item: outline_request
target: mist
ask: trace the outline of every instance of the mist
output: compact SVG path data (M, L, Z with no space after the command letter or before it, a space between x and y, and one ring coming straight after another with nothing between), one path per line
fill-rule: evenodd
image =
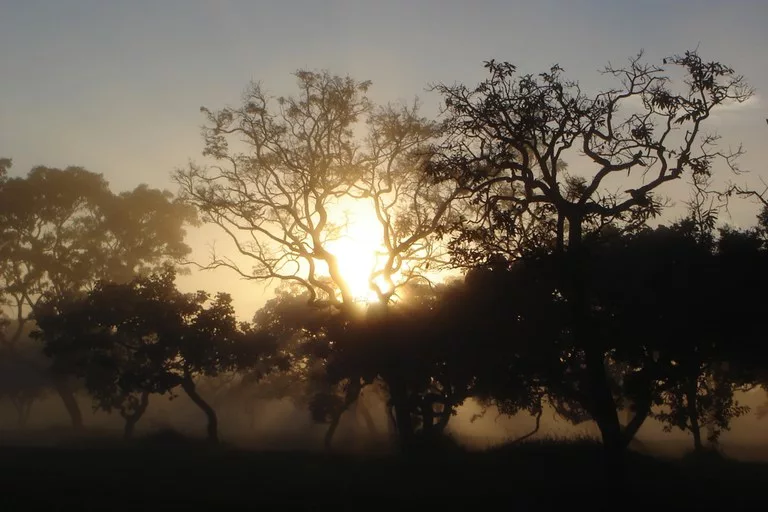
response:
M764 342L768 281L768 189L765 98L768 79L760 48L768 47L768 8L758 1L649 3L456 1L279 3L177 1L136 3L10 2L0 8L0 65L4 72L0 121L0 450L3 509L280 508L483 507L502 503L520 510L710 509L765 502L768 458L768 347Z
M251 450L324 452L323 438L327 426L313 421L308 411L290 400L248 399L248 390L228 393L224 389L213 401L221 419L221 441L227 446ZM16 420L17 412L6 399L0 405L0 443L7 446L100 446L120 443L123 433L123 420L117 415L92 410L88 396L77 396L88 429L74 434L71 430L69 417L59 398L49 393L34 404L25 428L19 428ZM505 445L531 433L536 427L535 417L525 413L509 417L494 407L484 407L471 400L459 408L446 433L468 451L482 451ZM356 408L343 417L336 435L335 447L337 452L362 455L397 454L397 445L381 394L372 390L363 394ZM136 431L137 439L156 439L170 443L205 439L205 416L185 395L175 398L155 397ZM726 457L741 461L768 462L768 429L760 411L768 406L768 397L763 390L756 389L736 396L738 401L750 407L753 412L734 421L730 430L722 435L719 448ZM632 442L631 449L644 454L674 458L684 457L690 451L691 434L678 431L664 432L662 423L649 419ZM539 427L528 441L599 439L599 430L592 420L576 426L560 417L554 409L546 407L541 417ZM358 407L366 407L373 420L374 429L370 428ZM250 389L252 394L258 396L258 389Z

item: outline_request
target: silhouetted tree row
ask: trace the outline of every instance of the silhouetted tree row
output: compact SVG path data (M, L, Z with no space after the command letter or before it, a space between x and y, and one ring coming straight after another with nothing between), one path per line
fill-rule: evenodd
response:
M208 420L207 437L212 442L218 441L218 420L215 410L198 392L196 381L203 376L213 377L236 368L244 372L261 361L263 354L270 354L270 335L254 331L246 324L237 322L230 296L219 293L214 298L203 292L184 294L177 291L174 283L175 271L169 269L159 274L138 277L126 284L99 284L84 297L64 298L43 303L36 309L39 336L44 340L46 354L53 360L52 373L82 378L97 408L107 411L117 410L125 420L125 438L131 438L136 423L146 411L150 394L170 394L180 387L205 414Z
M191 251L184 241L184 225L196 223L196 214L192 208L173 198L172 194L142 185L131 191L114 194L102 176L77 167L58 169L37 166L24 177L10 177L11 159L0 161L0 298L10 316L0 349L3 365L12 367L14 376L5 371L1 393L8 396L18 406L20 422L24 422L31 406L47 383L51 384L62 399L75 427L82 427L82 416L73 394L75 382L60 374L48 373L48 366L38 348L32 349L29 335L32 330L34 309L46 298L55 298L88 290L101 280L123 282L164 265L177 263Z
M766 212L752 230L717 229L716 214L694 203L688 217L667 227L649 227L667 205L661 193L669 182L688 178L698 194L706 194L718 162L734 170L741 149L726 153L706 130L708 118L723 105L748 100L752 91L733 69L688 51L654 66L638 55L625 66L605 68L615 87L589 96L557 66L537 75L522 75L508 62L487 61L488 77L475 87L439 84L433 88L445 101L440 120L431 121L420 116L418 104L377 107L365 96L371 84L322 72L297 71L298 96L272 98L257 84L247 90L242 105L214 111L205 108L204 153L212 165L193 164L173 174L181 189L178 200L143 186L130 193L113 195L99 176L80 169L34 169L28 177L0 181L2 293L18 313L4 347L13 347L33 311L55 382L80 381L100 409L120 411L129 437L153 394L171 395L181 387L208 416L208 438L217 438L217 413L196 388L202 377L235 374L231 392L241 397L291 397L328 426L328 447L343 416L367 386L383 390L392 431L404 452L438 447L457 408L470 398L507 414L528 413L539 421L545 405L575 424L592 419L600 430L610 476L621 477L626 448L648 418L691 433L697 450L712 442L748 409L737 402L735 392L767 384L760 322L766 281ZM203 221L219 226L254 267L246 269L220 254L202 268L228 267L246 279L284 283L250 323L237 323L228 295L182 294L174 287L172 264L188 253L181 227L196 220L195 210ZM346 199L369 205L381 230L380 252L368 280L377 301L358 302L331 247L346 226L334 213ZM460 278L437 285L434 272L460 270Z

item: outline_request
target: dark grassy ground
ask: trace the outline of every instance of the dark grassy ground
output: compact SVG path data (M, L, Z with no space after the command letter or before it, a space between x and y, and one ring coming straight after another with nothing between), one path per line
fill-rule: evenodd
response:
M280 508L297 509L378 510L411 504L423 510L479 509L487 506L515 510L650 510L739 510L754 507L762 511L768 474L768 465L730 461L713 455L672 461L633 454L629 458L626 482L618 488L606 488L599 445L592 442L540 441L471 454L455 448L435 454L406 457L384 456L371 457L305 452L257 452L209 446L168 436L164 439L146 440L127 444L112 442L90 443L67 443L50 447L10 446L0 447L0 510L164 510L194 506L203 509L276 510Z

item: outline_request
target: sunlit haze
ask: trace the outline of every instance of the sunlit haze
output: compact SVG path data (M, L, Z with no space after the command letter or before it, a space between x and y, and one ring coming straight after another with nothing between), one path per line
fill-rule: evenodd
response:
M765 171L767 133L765 97L768 92L768 73L761 51L768 46L768 8L763 0L646 2L612 2L593 0L519 2L432 0L413 2L284 1L268 3L233 1L102 2L93 0L1 2L0 9L0 65L3 70L3 94L0 98L0 155L14 158L13 175L24 175L34 164L60 167L76 164L105 175L115 190L127 190L141 183L173 189L168 173L201 156L199 106L219 107L236 103L249 80L259 80L274 95L294 93L293 71L300 68L323 69L373 82L371 97L382 103L421 97L427 115L437 113L440 99L424 90L431 82L475 82L483 76L482 62L491 58L516 63L523 72L537 73L558 62L589 91L606 83L596 71L609 62L620 63L643 48L651 61L695 47L705 56L726 62L744 75L757 92L753 100L719 117L718 124L727 144L743 143L746 153L740 167L751 172L740 180L754 184ZM226 289L234 294L240 317L249 318L269 295L262 287L223 270L181 278L184 288ZM194 260L206 263L209 245L215 242L219 251L232 250L227 240L213 229L190 234ZM731 210L732 222L749 226L755 210L747 204L736 204ZM350 278L358 292L363 290L360 277ZM354 257L356 269L368 257Z
M516 510L763 510L768 498L768 355L764 322L768 299L768 0L0 0L0 457L2 510L129 509L356 509L459 508L502 502Z
M340 234L326 244L326 248L336 257L345 280L356 300L366 302L378 300L377 294L371 289L370 280L379 260L386 257L386 251L383 245L383 228L376 218L374 210L368 201L362 200L350 200L337 206L333 216L340 219L339 224Z

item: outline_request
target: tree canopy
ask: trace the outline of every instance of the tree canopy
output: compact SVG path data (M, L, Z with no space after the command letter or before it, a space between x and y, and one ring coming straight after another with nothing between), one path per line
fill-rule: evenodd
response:
M54 375L82 380L97 409L121 412L127 438L155 395L172 395L180 387L208 417L208 439L218 439L218 416L202 380L236 374L225 388L240 400L288 397L328 428L325 440L328 447L344 413L353 407L365 388L378 390L393 438L405 452L440 449L454 415L469 399L507 415L525 413L535 418L535 428L518 440L537 434L546 407L575 425L593 420L601 434L608 478L621 479L627 447L648 420L691 433L696 451L714 444L747 409L738 393L768 383L760 320L768 276L765 211L750 230L719 225L717 208L703 204L719 166L734 172L741 149L723 150L709 123L718 110L749 99L753 91L733 69L690 52L650 64L642 54L603 70L613 87L589 94L557 65L539 74L521 74L513 63L486 61L487 77L475 86L436 84L444 106L438 120L424 118L418 103L377 106L367 96L372 83L322 72L297 70L295 95L271 96L260 83L251 83L238 106L203 111L203 162L173 172L179 197L144 186L115 195L101 176L78 168L34 168L26 178L8 178L9 160L0 160L0 269L2 296L16 311L15 328L1 339L6 347L20 337L31 308ZM276 294L247 322L237 322L229 294L183 294L174 286L178 262L189 254L183 228L199 219L222 229L245 264L232 255L216 254L202 269L226 268L251 281L277 281ZM353 217L366 217L372 258L363 278L371 293L361 298L348 267L357 264L340 243L349 237ZM689 180L694 197L684 218L657 223L668 203L663 196L674 181ZM732 186L718 195L743 195L765 202L763 194ZM459 278L437 283L433 271L460 270Z
M238 251L254 264L252 273L227 257L215 257L208 267L230 267L245 278L257 280L285 280L303 285L311 299L349 305L356 299L344 277L337 255L330 250L333 241L342 238L347 221L338 214L345 202L369 206L375 213L371 229L380 230L377 259L368 277L371 287L385 303L400 285L417 276L432 259L437 258L434 235L449 210L455 190L449 186L437 186L419 172L426 144L437 134L437 125L420 116L417 102L413 105L377 107L366 97L370 82L304 70L296 72L298 96L270 97L260 84L252 84L244 95L242 106L213 111L202 107L208 121L203 131L205 146L203 154L215 162L210 167L195 164L174 174L184 199L200 211L204 221L216 224L230 236Z
M87 289L100 279L123 282L152 267L179 261L190 253L190 249L184 240L186 225L194 223L196 218L193 210L173 198L172 194L142 185L132 191L114 194L102 176L78 167L59 169L36 167L25 177L5 179L0 185L0 226L2 241L0 248L0 284L4 299L10 301L21 323L40 298L47 293L59 295L67 291Z
M186 226L196 223L196 213L192 208L173 198L173 194L141 185L129 192L113 193L102 176L79 167L62 169L35 167L25 177L8 177L6 172L12 162L5 158L2 163L3 174L0 180L0 299L11 311L13 322L8 325L9 332L1 338L5 345L5 358L17 358L30 351L18 346L24 333L30 330L29 321L34 310L44 297L62 298L66 295L89 290L100 280L126 282L136 275L170 264L177 264L191 252L184 239ZM55 385L76 425L81 424L81 415L67 381L55 380ZM21 357L20 365L36 373L41 365ZM40 379L40 375L30 376L31 380Z
M175 271L169 269L161 273L138 277L125 284L100 282L85 296L43 303L37 309L38 336L43 340L45 353L53 360L53 371L83 378L87 389L94 399L94 407L108 411L117 409L126 420L126 436L130 436L133 427L146 409L149 394L168 394L180 386L209 417L208 434L210 440L217 440L217 419L213 408L197 393L195 381L198 376L213 376L236 369L245 371L269 353L272 346L269 336L255 331L247 324L237 322L229 295L220 293L213 297L206 293L183 294L174 287Z

